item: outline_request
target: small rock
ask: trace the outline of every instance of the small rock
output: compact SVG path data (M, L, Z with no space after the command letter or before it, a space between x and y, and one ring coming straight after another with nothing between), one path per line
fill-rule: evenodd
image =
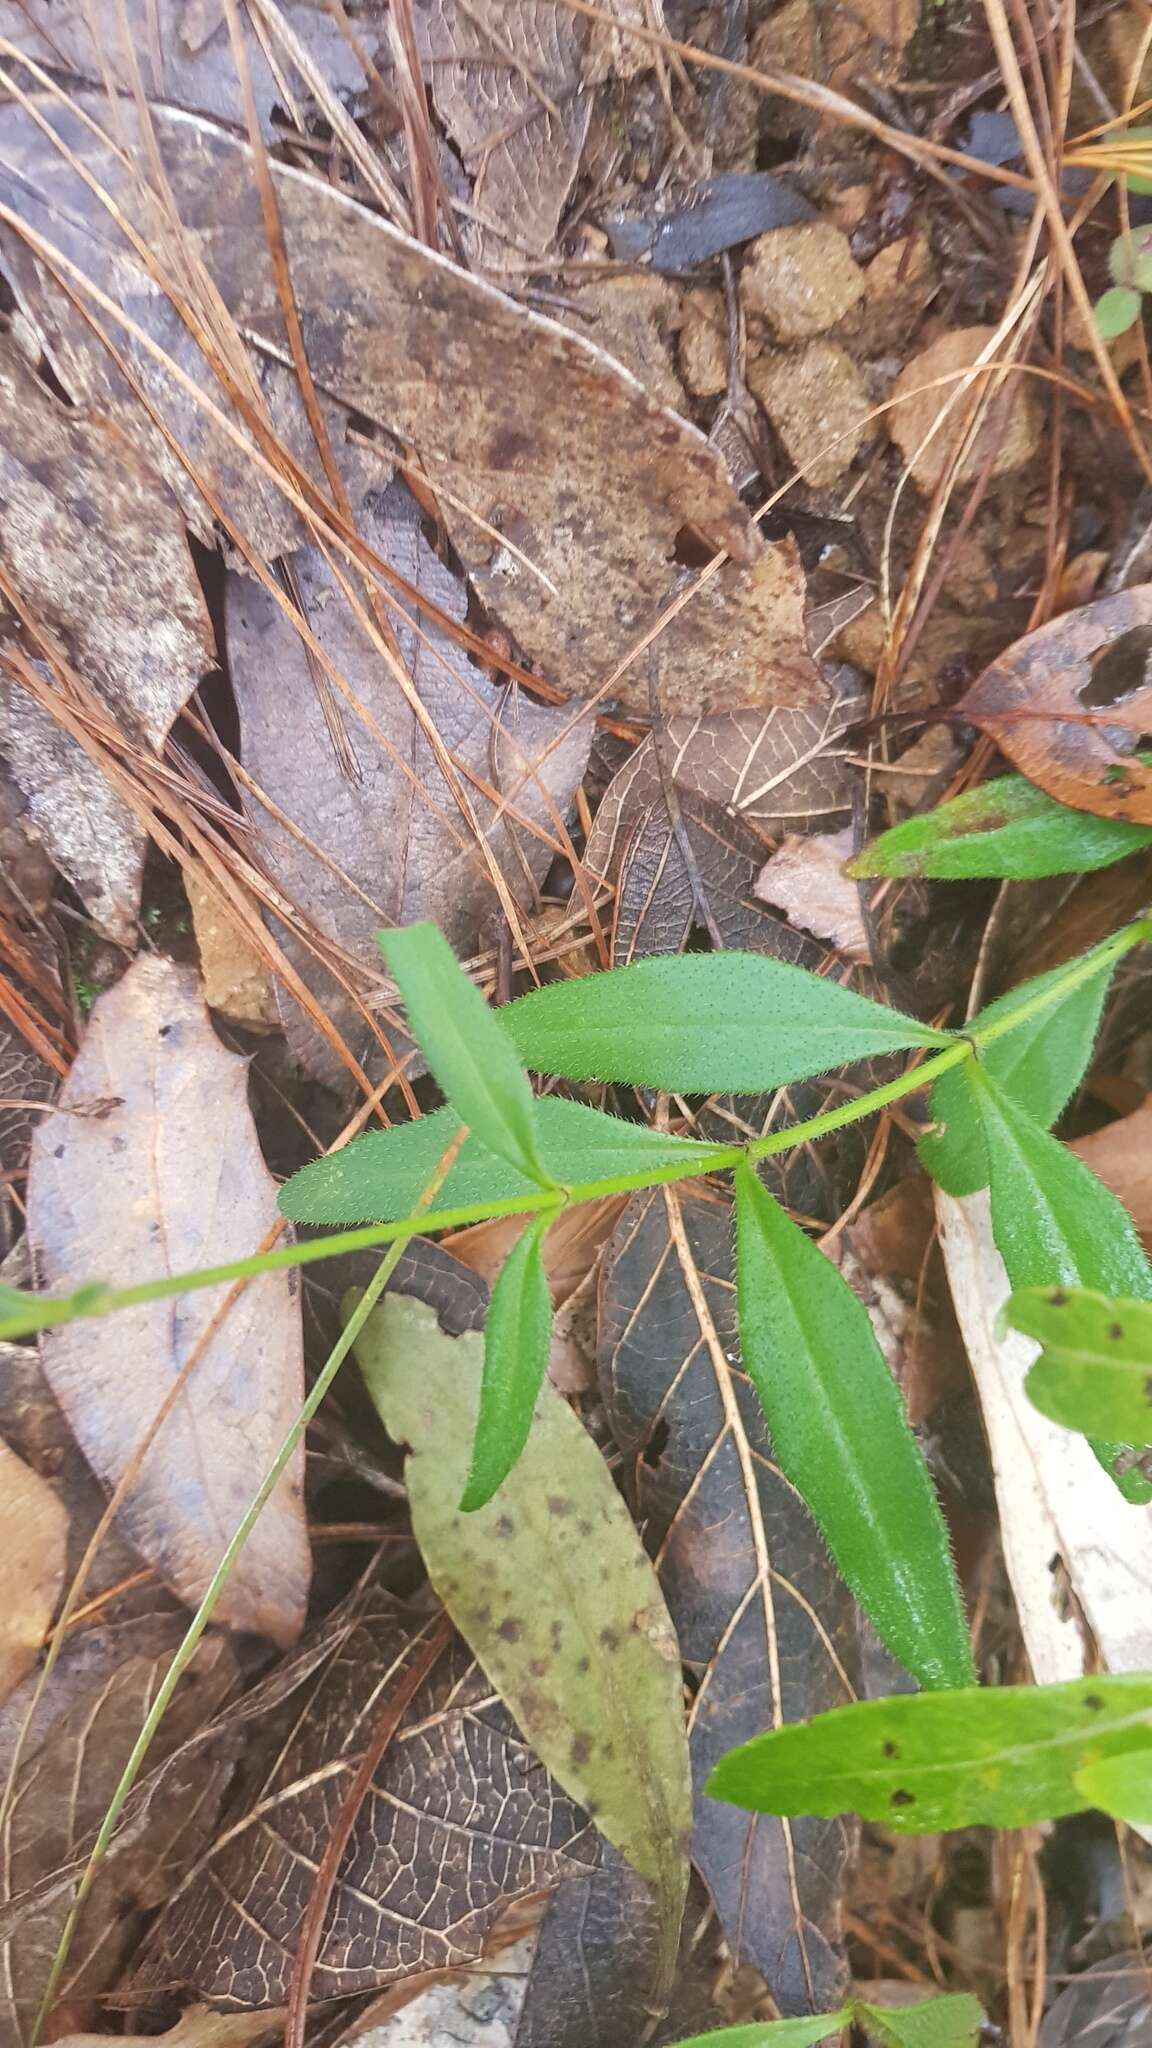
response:
M846 9L868 32L889 49L902 51L915 32L918 25L920 14L920 0L845 0Z
M749 63L754 69L787 72L807 79L819 76L820 48L816 14L811 0L786 0L755 31L749 47ZM819 116L815 111L778 95L767 95L762 104L764 121L769 133L788 135L807 134L819 125Z
M688 298L679 338L679 370L686 388L697 398L709 398L722 394L727 388L727 358L728 348L727 325L723 297L718 291L693 292Z
M767 413L794 465L814 489L833 485L848 467L871 428L867 418L872 404L854 363L842 346L818 339L799 351L768 351L749 363L746 374L748 385Z
M632 373L657 401L680 413L684 410L684 391L675 370L670 336L680 324L682 298L677 288L663 278L650 274L608 278L586 286L571 296L580 316L569 323Z
M948 331L908 363L892 389L893 406L886 416L889 432L910 467L914 482L926 496L934 489L962 433L966 404L962 381L956 374L971 365L991 340L996 330L982 326ZM993 448L992 476L999 476L1025 467L1035 454L1042 438L1043 413L1025 378L1012 371L1005 395L996 396L994 416L981 430L959 469L958 482L969 481L978 473ZM926 438L947 407L945 422L925 445Z
M761 870L752 891L758 899L784 911L790 923L827 942L848 958L861 963L871 960L871 950L862 915L858 885L843 872L854 851L852 827L836 833L787 837Z
M851 254L847 237L829 222L817 221L774 230L755 241L741 277L741 293L746 312L762 317L781 341L796 341L824 333L847 315L864 295L864 276Z
M279 1029L280 1017L272 977L240 924L190 866L185 868L184 878L194 933L199 950L205 1002L214 1010L233 1021L254 1030Z

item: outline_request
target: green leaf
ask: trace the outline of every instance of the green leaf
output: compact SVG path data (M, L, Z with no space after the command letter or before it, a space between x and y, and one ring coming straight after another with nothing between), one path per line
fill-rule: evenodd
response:
M478 1420L467 1484L460 1504L462 1512L474 1512L487 1504L507 1477L524 1448L547 1369L552 1321L552 1307L542 1254L542 1241L552 1217L545 1214L523 1232L503 1265L492 1292L485 1325L485 1354Z
M460 1513L479 1405L484 1346L479 1336L445 1337L432 1311L415 1301L385 1297L355 1343L370 1394L392 1436L410 1446L406 1476L413 1526L431 1582L543 1764L656 1890L670 1954L674 1951L686 1886L691 1797L679 1650L652 1564L600 1452L573 1412L546 1382L541 1390L526 1449L494 1501L472 1514Z
M460 1115L450 1106L403 1125L363 1136L345 1148L300 1169L280 1190L280 1211L296 1222L333 1225L397 1220L410 1215L460 1125ZM536 1102L536 1131L540 1156L552 1177L576 1185L619 1176L662 1175L700 1159L716 1148L664 1134L559 1097L545 1097ZM468 1135L437 1196L437 1208L453 1208L536 1196L538 1184Z
M879 2048L974 2048L979 2039L984 2017L979 2000L970 1994L955 1994L930 1999L905 2007L880 2007L858 1999L853 2005L853 2016Z
M1152 1824L1152 1746L1099 1760L1086 1766L1077 1775L1076 1784L1086 1804L1138 1826Z
M552 1183L538 1157L532 1088L492 1010L460 967L450 946L434 923L426 922L379 934L380 949L405 1001L410 1026L449 1104L484 1146L540 1186Z
M1076 982L1057 999L1039 1008L1011 1031L996 1037L981 1050L981 1066L1035 1123L1046 1128L1054 1122L1074 1092L1089 1064L1109 983L1115 966L1115 955L1106 941L1098 972ZM932 1115L942 1130L926 1134L918 1148L923 1166L949 1194L962 1197L988 1184L989 1170L982 1120L972 1101L969 1068L960 1066L943 1073L932 1086ZM983 1029L1031 1004L1038 996L1069 981L1065 966L1022 983L984 1009L968 1028L978 1040Z
M771 1196L748 1165L736 1171L738 1311L743 1362L767 1416L779 1465L808 1503L842 1575L894 1655L927 1687L964 1686L973 1681L972 1655L945 1526L929 1476L866 1310L836 1269Z
M706 1786L711 1796L751 1810L782 1815L810 1814L827 1817L852 1810L901 1834L971 1826L1020 1827L1075 1811L1086 1803L1075 1781L1080 1770L1107 1757L1152 1747L1152 1674L1087 1679L1056 1686L961 1690L863 1702L767 1733L723 1757Z
M747 2024L696 2035L674 2044L672 2048L813 2048L830 2040L851 2023L852 2011L848 2006L830 2014Z
M1127 284L1108 288L1093 305L1093 319L1099 333L1106 339L1116 338L1134 325L1141 314L1141 293Z
M992 1230L1013 1290L1046 1285L1080 1286L1143 1300L1152 1299L1152 1273L1128 1211L1071 1151L1033 1124L977 1062L971 1065L973 1096L983 1121L988 1152ZM1152 1484L1128 1466L1132 1447L1092 1438L1093 1449L1128 1501L1138 1504L1152 1500Z
M869 844L847 867L852 876L922 876L936 879L999 878L1022 880L1103 868L1152 842L1152 828L1095 816L1061 804L1021 776L1005 776L963 794L923 816L909 818Z
M915 1046L940 1046L953 1042L950 1036L873 1002L840 985L786 963L750 953L722 952L651 959L532 991L499 1014L526 1066L572 1079L613 1081L683 1092L755 1092L816 1075L851 1061Z
M1043 1355L1028 1373L1024 1387L1035 1407L1064 1427L1085 1433L1139 1441L1152 1437L1152 1302L1059 1287L1048 1289L1024 1289L1013 1294L1003 1310L1005 1322L1043 1345Z

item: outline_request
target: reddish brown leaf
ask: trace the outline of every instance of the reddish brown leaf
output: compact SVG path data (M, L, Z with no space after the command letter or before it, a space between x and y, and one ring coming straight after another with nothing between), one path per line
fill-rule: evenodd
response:
M385 1986L412 1974L477 1960L495 1920L507 1905L585 1871L597 1860L597 1838L587 1819L550 1781L459 1639L454 1640L409 1707L376 1775L344 1858L313 1981L314 1999ZM332 1661L295 1704L289 1729L267 1722L267 1744L251 1801L162 1914L143 1973L145 1983L181 1982L225 2007L279 2004L284 1998L317 1863L373 1721L419 1639L420 1622L377 1590L371 1593Z
M617 1230L602 1284L601 1383L615 1434L631 1465L636 1510L643 1519L687 1665L697 1681L690 1732L697 1803L693 1857L712 1894L734 1956L761 1969L781 2010L794 2014L836 2004L846 1981L840 1942L841 1887L852 1835L840 1821L786 1821L745 1814L707 1799L702 1789L711 1767L726 1750L778 1721L799 1719L848 1701L856 1653L854 1609L799 1498L775 1467L760 1408L738 1362L729 1200L668 1190L634 1197Z
M1152 626L1152 584L1145 584L1102 598L1078 610L1063 614L1014 644L985 670L958 705L962 713L985 732L1027 777L1058 800L1093 814L1152 824L1152 767L1133 759L1142 736L1152 731L1152 685L1144 679Z
M256 1251L276 1219L276 1185L263 1163L247 1102L246 1062L225 1051L213 1033L194 973L160 957L145 957L97 1003L56 1113L35 1136L29 1182L29 1235L40 1283L62 1291L98 1277L124 1283L182 1272ZM228 1290L223 1287L61 1327L45 1335L42 1352L47 1377L91 1465L109 1487L120 1478L183 1366L197 1355L187 1384L131 1484L119 1519L138 1552L192 1605L200 1598L303 1397L300 1306L294 1276L272 1272L251 1282L217 1328L209 1332ZM310 1567L302 1504L302 1449L258 1522L222 1596L216 1614L229 1625L290 1643L302 1624ZM96 1099L110 1106L99 1117L81 1113Z
M1114 1121L1098 1131L1073 1141L1071 1147L1120 1199L1129 1211L1146 1246L1152 1247L1152 1098L1150 1094L1139 1107L1126 1117Z
M29 1467L0 1438L0 1701L6 1699L37 1661L62 1588L67 1550L68 1512L52 1487Z

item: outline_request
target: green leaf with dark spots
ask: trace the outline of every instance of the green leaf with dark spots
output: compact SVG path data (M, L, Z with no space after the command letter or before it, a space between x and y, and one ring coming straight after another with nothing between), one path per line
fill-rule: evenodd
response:
M1048 1129L1066 1105L1089 1065L1115 960L1110 949L1099 969L981 1050L981 1066L1034 1122ZM931 1089L932 1115L941 1130L926 1135L919 1144L921 1161L933 1178L953 1196L967 1195L988 1184L989 1172L982 1120L971 1098L971 1074L966 1064L943 1073ZM978 1037L981 1029L1015 1013L1050 988L1058 987L1067 980L1067 969L1061 968L1028 980L985 1008L968 1028Z
M1077 1810L1086 1803L1076 1778L1088 1765L1141 1750L1152 1757L1152 1674L1130 1677L1095 1677L1057 1686L967 1690L868 1701L771 1731L725 1756L706 1787L711 1796L751 1810L784 1815L811 1813L828 1817L850 1810L902 1834L972 1826L1024 1827Z
M970 1644L944 1520L900 1397L864 1307L829 1260L771 1197L749 1165L736 1169L738 1306L742 1359L767 1417L779 1466L805 1499L844 1578L893 1654L927 1687L967 1686L974 1674Z
M546 1382L541 1390L525 1451L492 1503L468 1515L458 1508L469 1470L483 1371L483 1341L473 1334L449 1339L423 1304L387 1296L368 1319L355 1347L368 1389L391 1436L410 1447L405 1473L413 1524L430 1580L543 1764L653 1887L661 1910L667 1967L673 1961L686 1888L691 1799L679 1649L651 1562L599 1450L571 1410Z
M346 1147L300 1169L280 1191L280 1209L295 1222L330 1225L393 1221L410 1216L461 1123L459 1113L446 1107L406 1124L367 1134ZM550 1176L577 1185L617 1176L668 1175L683 1161L693 1164L716 1148L665 1134L557 1096L546 1096L535 1104L538 1150ZM468 1135L436 1197L437 1210L508 1201L539 1195L538 1184Z
M1013 1294L1003 1312L1005 1322L1044 1346L1042 1356L1028 1373L1024 1388L1034 1405L1057 1424L1090 1435L1152 1440L1152 1301L1109 1296L1088 1289L1024 1289Z
M436 925L426 922L378 934L382 953L405 1001L410 1027L451 1107L485 1146L539 1186L552 1180L539 1159L531 1086L493 1012L458 963L452 949Z
M573 1079L611 1081L685 1092L756 1092L823 1073L845 1063L916 1046L943 1047L953 1038L838 984L762 954L722 952L655 958L537 989L501 1010L500 1018L527 1067Z
M964 793L923 816L908 819L874 840L847 867L853 876L922 876L935 879L996 878L1023 880L1103 868L1152 843L1152 828L1075 810L1055 800L1021 776L1005 776Z
M551 1218L545 1214L525 1230L505 1260L493 1289L485 1323L485 1353L478 1419L469 1474L461 1505L463 1512L473 1512L485 1506L501 1486L523 1450L547 1369L552 1322L552 1307L542 1254L542 1243Z

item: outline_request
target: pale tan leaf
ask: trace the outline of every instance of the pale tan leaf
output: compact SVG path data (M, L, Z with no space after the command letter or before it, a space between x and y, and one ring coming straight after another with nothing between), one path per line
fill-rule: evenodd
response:
M0 1438L0 1701L7 1698L37 1661L63 1585L67 1546L68 1512L52 1487L24 1462Z
M850 959L863 964L871 961L871 949L862 914L858 885L844 874L844 864L854 852L853 831L847 829L835 834L788 837L766 863L754 884L757 898L785 912L790 922L826 942Z
M224 1262L257 1250L276 1218L276 1184L263 1163L246 1098L246 1062L225 1051L213 1033L194 973L160 957L142 958L96 1005L55 1116L35 1135L29 1182L29 1234L40 1284L62 1291L98 1277L123 1284ZM46 1375L91 1465L109 1487L119 1479L182 1366L198 1352L192 1375L129 1489L120 1520L132 1543L185 1601L197 1603L303 1397L300 1305L294 1275L270 1272L252 1281L210 1338L207 1331L228 1290L223 1287L53 1329L42 1341ZM222 1596L216 1615L228 1625L290 1643L302 1624L310 1570L302 1501L302 1449L261 1516ZM78 1113L95 1100L111 1105L99 1116Z

